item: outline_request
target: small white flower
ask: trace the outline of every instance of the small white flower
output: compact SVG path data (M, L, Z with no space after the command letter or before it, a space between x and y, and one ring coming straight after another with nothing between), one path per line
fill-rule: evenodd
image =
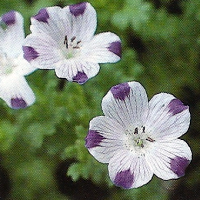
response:
M98 63L116 62L120 60L121 54L121 42L118 36L110 32L101 33L94 36L97 24L97 18L95 9L89 4L91 3L83 2L78 4L67 6L63 8L57 7L49 7L41 9L38 14L31 18L31 34L26 38L23 49L24 51L24 58L34 66L39 66L40 69L55 69L56 75L60 78L65 78L69 81L73 81L83 85L89 78L96 76L100 68Z
M192 158L192 154L190 149L186 142L177 138L184 134L188 129L190 121L190 115L188 106L183 105L183 103L170 94L164 93L157 94L148 102L147 94L142 86L137 82L129 82L117 85L113 87L102 100L102 108L105 116L99 116L91 120L88 134L86 138L86 146L91 154L100 162L104 163L108 163L109 176L114 184L120 187L127 188L137 188L149 182L154 174L160 178L165 180L178 178L184 175L186 169Z
M37 68L33 68L23 57L22 44L24 40L23 18L20 13L15 11L11 11L6 13L0 17L0 41L1 39L0 46L0 97L6 102L8 106L14 109L24 108L33 104L35 100L35 96L33 92L29 86L24 76L30 74Z

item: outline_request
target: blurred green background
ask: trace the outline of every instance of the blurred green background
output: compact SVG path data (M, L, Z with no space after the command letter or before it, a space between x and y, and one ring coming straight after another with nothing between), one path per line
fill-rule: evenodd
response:
M37 98L34 105L24 110L12 110L0 99L0 199L11 200L96 200L178 200L200 200L199 192L200 188L200 122L200 5L199 0L117 0L110 1L106 0L89 0L97 11L98 21L97 33L108 31L116 33L122 40L123 51L122 60L115 64L101 64L100 73L85 84L81 86L75 83L69 83L63 79L58 79L53 71L39 70L28 76L27 79ZM101 101L103 97L112 86L122 82L132 81L133 80L139 81L146 89L150 100L154 94L161 92L171 93L181 100L184 104L189 105L192 117L189 131L182 137L191 147L193 154L193 159L186 171L186 175L178 180L164 181L155 177L146 185L137 189L123 190L114 186L109 179L107 165L99 163L90 155L84 145L84 139L88 130L89 121L95 116L102 115L101 106ZM35 14L43 7L58 5L62 7L80 2L76 0L67 1L47 0L5 0L0 2L0 15L13 9L21 12L25 19L25 27L26 35L29 34L30 17Z

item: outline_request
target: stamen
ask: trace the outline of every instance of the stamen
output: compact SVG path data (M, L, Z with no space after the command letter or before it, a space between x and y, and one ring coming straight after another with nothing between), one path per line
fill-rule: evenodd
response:
M145 133L145 127L143 125L142 130L142 132Z
M74 35L71 39L71 42L73 42L76 38Z
M138 128L136 126L134 133L134 134L138 134Z
M79 42L78 40L77 45L82 42L80 40Z
M67 49L68 49L68 41L67 36L65 36L64 43L65 44Z
M149 137L147 137L146 140L150 142L154 142L155 140Z

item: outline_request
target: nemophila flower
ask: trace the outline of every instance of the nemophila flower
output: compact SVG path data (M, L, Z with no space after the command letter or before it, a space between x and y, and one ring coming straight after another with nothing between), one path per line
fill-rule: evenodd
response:
M63 8L57 7L49 7L41 9L38 14L31 18L31 28L32 33L27 37L23 48L24 52L24 58L34 66L38 66L42 69L55 69L56 75L60 78L65 78L69 81L73 81L83 85L89 78L96 76L100 68L98 63L110 63L119 61L121 56L121 42L118 36L110 32L101 33L94 36L97 24L97 19L96 12L90 4L91 3L83 2L78 4L67 6Z
M160 178L165 180L178 178L184 175L186 169L192 158L192 154L190 149L186 142L177 138L184 134L188 129L190 121L190 115L188 106L183 105L183 103L172 95L165 93L160 93L156 95L148 102L147 94L142 86L137 82L129 82L117 85L113 87L102 100L102 109L105 116L99 116L91 120L88 134L86 138L86 146L91 154L100 162L108 164L109 175L113 183L118 186L126 189L139 187L149 182L154 174Z
M9 106L14 109L24 108L34 103L35 99L34 93L29 86L24 76L30 74L35 70L23 57L22 44L25 38L24 34L23 25L23 18L20 13L14 11L10 11L0 17L0 96L7 104Z

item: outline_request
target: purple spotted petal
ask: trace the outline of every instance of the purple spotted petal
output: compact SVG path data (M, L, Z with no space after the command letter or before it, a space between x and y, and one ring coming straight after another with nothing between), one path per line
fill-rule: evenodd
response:
M85 138L86 144L85 143L86 148L91 148L99 146L99 145L103 139L106 139L97 131L93 130L89 130L87 137Z
M174 115L175 115L189 108L187 107L189 106L185 106L179 99L174 99L172 100L171 100L168 106L169 108L169 112L170 112Z
M130 91L130 85L129 87L128 83L122 83L117 85L112 87L111 90L112 95L113 93L114 98L118 99L123 100L129 95Z
M79 72L76 74L77 75L73 77L73 81L78 83L81 84L85 83L88 79L87 75L83 72Z
M70 12L76 17L83 14L86 8L86 2L82 2L74 5L70 5L69 8Z
M39 21L41 22L48 23L49 15L46 9L44 8L42 9L38 12L39 13L32 17Z
M112 52L121 58L122 49L121 48L121 42L119 41L114 41L116 42L112 42L108 48L108 50Z
M12 98L11 101L11 105L13 109L18 109L27 107L27 105L25 101L21 98Z
M2 16L2 20L6 25L10 25L14 24L16 20L16 16L15 11L11 11L3 15Z
M117 186L127 189L131 188L132 185L134 181L134 177L133 173L130 172L130 169L127 170L118 172L116 175L115 179L114 180L114 184Z
M23 46L24 58L25 59L29 62L32 60L36 59L39 55L37 51L32 47L28 46Z
M189 160L183 157L179 157L177 156L173 159L171 159L170 167L172 171L176 174L177 174L178 177L184 176L185 174L185 170L189 164L190 162Z

